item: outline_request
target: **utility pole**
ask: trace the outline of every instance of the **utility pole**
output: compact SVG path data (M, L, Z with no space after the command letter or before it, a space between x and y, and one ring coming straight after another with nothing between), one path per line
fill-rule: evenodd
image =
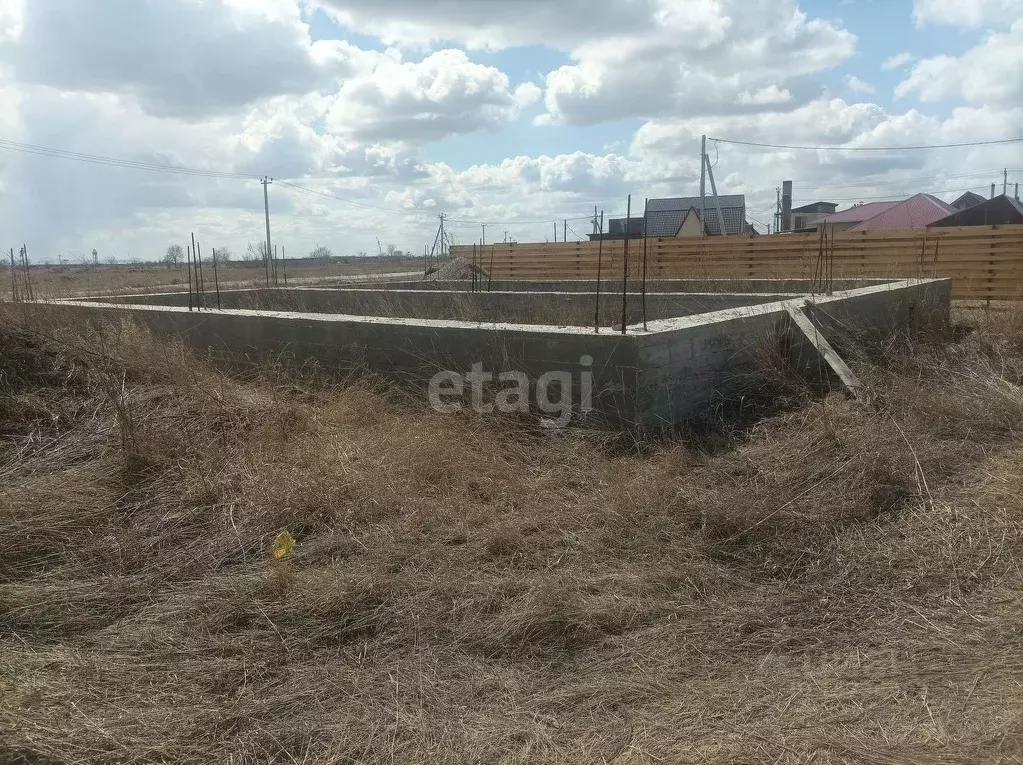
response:
M777 194L776 209L774 219L774 230L776 234L781 231L781 188L776 186L776 196Z
M486 223L481 223L482 229L482 235L481 246L485 246L486 227Z
M1007 169L1003 169L1003 195L1007 195L1008 185L1007 173Z
M706 135L702 135L700 166L701 164L700 191L700 214L701 236L705 234L705 204L706 182Z
M444 226L445 218L445 214L439 214L440 224L440 228L439 232L440 240L440 255L443 256L446 236Z
M272 183L272 179L265 175L261 181L264 191L265 218L266 236L266 247L264 261L266 281L267 286L269 286L270 273L271 239L269 210L268 199L268 186Z
M563 242L567 242L567 228L568 230L567 222L567 218L564 222Z
M716 208L719 226L719 233L723 238L727 233L725 228L723 214L719 197L717 191L715 179L709 161L709 157L705 156L705 162L707 163L706 172L709 178Z
M556 221L554 221L553 224L553 242L557 244L557 228Z
M504 243L507 243L508 239L508 232L506 229L504 232Z

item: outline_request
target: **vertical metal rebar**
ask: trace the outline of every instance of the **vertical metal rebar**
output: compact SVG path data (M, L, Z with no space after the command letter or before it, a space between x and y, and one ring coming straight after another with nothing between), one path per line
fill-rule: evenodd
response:
M190 246L186 246L186 267L188 275L189 303L189 311L193 311L193 302L192 291L193 287L192 282L192 251Z
M196 299L195 301L197 310L201 310L199 299L199 285L198 272L196 264L196 257L197 253L195 245L194 231L191 234L192 250L191 248L192 258L191 262L194 273L194 286L196 294Z
M27 245L23 244L22 250L21 250L25 272L27 296L30 301L34 301L34 292L32 287L30 269L27 252Z
M197 242L195 253L198 270L197 285L198 283L198 299L197 303L202 310L206 308L204 276L201 257L201 248Z
M626 335L627 319L627 299L629 268L629 244L631 224L631 193L627 201L627 213L623 253L623 276L622 299L621 326L621 333Z
M601 280L602 258L603 230L603 211L600 212L600 226L598 238L598 256L595 305L595 332L599 333L600 321L600 296Z
M17 270L15 264L15 259L13 247L10 250L10 262L12 281L12 302L18 302Z
M215 249L213 247L212 252L215 285L218 311L222 308L219 286L218 269L217 257Z

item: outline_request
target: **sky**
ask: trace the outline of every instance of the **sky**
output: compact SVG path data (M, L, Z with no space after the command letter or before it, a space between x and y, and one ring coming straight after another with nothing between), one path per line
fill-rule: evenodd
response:
M701 135L705 135L719 193L745 193L750 219L763 231L772 220L778 185L792 179L795 205L821 200L841 206L928 191L950 202L969 188L987 196L992 183L1023 181L1022 143L910 151L860 152L845 149L984 142L1023 137L1023 0L325 0L0 0L0 250L26 244L34 260L76 259L96 249L102 258L156 260L173 244L185 245L193 231L204 245L240 253L265 238L261 176L268 176L273 241L295 257L324 245L337 255L373 254L390 244L417 254L434 241L440 213L455 243L491 240L543 241L568 224L570 240L589 234L594 207L613 217L647 198L699 193ZM812 151L740 146L729 141L822 147ZM153 165L194 169L193 173L158 172ZM25 147L59 149L61 157Z

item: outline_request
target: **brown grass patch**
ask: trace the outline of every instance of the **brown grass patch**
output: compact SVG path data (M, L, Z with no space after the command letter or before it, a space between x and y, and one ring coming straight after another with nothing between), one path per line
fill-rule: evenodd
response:
M65 328L28 331L8 321L0 332L0 454L0 762L62 763L647 762L1011 762L1023 756L1020 559L1023 554L1023 367L1016 318L975 312L965 318L975 330L954 343L891 341L881 356L855 363L875 402L864 408L839 397L807 400L715 439L685 435L624 449L582 429L554 436L522 420L434 414L423 403L359 378L341 383L269 369L249 380L228 377L181 349L123 325L96 335ZM295 554L274 562L268 549L283 528L298 539Z

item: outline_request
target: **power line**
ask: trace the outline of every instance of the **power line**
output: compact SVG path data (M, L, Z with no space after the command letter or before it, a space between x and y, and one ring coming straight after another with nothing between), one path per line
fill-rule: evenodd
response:
M971 147L1017 143L1023 143L1023 137L996 140L942 144L920 145L885 147L859 147L786 145L734 140L721 138L708 138L718 143L762 148L792 150L821 151L872 152L923 150Z
M223 171L213 170L119 158L83 153L0 139L0 149L41 156L93 164L132 169L225 179L234 179L257 180L259 176Z
M1002 167L994 170L943 176L932 176L912 178L873 181L869 180L813 186L795 186L793 191L818 191L822 189L835 188L839 189L852 188L870 188L878 186L888 186L939 181L944 180L954 180L987 176L995 174L1001 175L1003 171ZM1013 169L1009 172L1018 172Z
M900 199L906 198L905 194L892 193L894 194L865 197L852 197L833 199L829 201L841 202L846 201L879 200ZM921 192L913 192L916 193L924 193L932 195L932 196L945 193L962 193L968 191L974 191L980 189L985 189L989 187L983 185L957 189L945 189L933 191Z
M281 185L306 193L330 199L356 207L390 213L394 215L419 216L433 217L436 213L431 211L388 208L359 202L327 192L321 191L290 182L274 179ZM445 221L450 224L476 227L482 224L491 225L514 225L547 224L551 222L552 218L546 218L530 220L513 219L507 220L446 218ZM590 215L566 218L571 221L582 220L590 220Z
M367 209L385 212L397 215L423 215L432 217L434 213L430 212L414 210L388 208L359 202L327 192L316 190L290 182L278 179L273 179L279 184L305 193L330 199L359 208Z

